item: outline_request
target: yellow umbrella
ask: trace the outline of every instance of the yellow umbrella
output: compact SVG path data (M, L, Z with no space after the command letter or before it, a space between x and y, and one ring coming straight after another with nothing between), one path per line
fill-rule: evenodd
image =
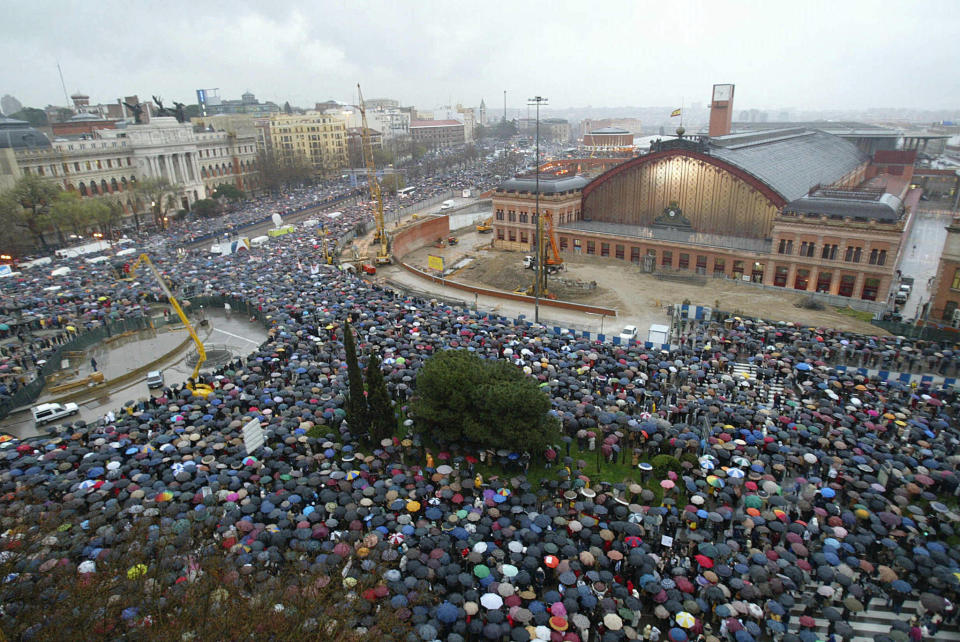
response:
M421 507L420 503L416 501L412 501L406 504L406 508L409 512L413 513L419 511Z
M696 621L695 617L688 612L682 611L676 614L675 619L677 624L681 627L687 629L693 627Z
M148 569L147 566L141 563L133 566L128 569L127 574L128 579L137 579L145 575Z

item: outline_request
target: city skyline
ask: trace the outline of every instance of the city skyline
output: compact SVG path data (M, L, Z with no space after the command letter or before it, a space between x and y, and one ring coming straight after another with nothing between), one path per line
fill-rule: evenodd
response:
M519 109L533 93L549 96L552 108L706 103L712 83L736 83L738 108L772 109L951 109L960 104L960 87L940 82L958 51L948 32L960 17L960 4L932 1L913 4L899 16L902 5L888 3L889 11L878 10L877 3L806 3L803 9L783 8L748 2L715 4L688 2L666 8L648 3L609 2L598 8L560 2L548 6L487 3L468 16L446 4L429 2L392 6L327 3L266 12L244 1L230 6L235 15L221 15L221 10L174 1L165 14L136 5L109 2L95 9L55 3L11 6L0 46L6 69L0 88L31 107L65 103L56 63L62 66L67 95L79 90L98 102L111 102L121 95L159 95L193 104L196 88L219 88L221 96L233 98L250 89L260 98L307 107L329 98L352 103L358 81L371 96L389 96L423 108L460 103L475 107L484 98L490 114L502 109L505 89L508 108ZM904 43L923 43L923 57L903 57ZM149 22L151 37L130 26ZM524 25L539 25L528 33Z

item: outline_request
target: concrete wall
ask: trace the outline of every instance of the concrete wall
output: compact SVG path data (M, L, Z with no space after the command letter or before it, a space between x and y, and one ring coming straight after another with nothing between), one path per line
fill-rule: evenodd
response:
M401 261L404 256L414 250L433 243L438 238L446 239L449 234L449 219L445 216L424 219L393 234L391 251L397 261Z
M402 267L416 276L439 283L449 287L479 294L530 303L534 303L534 297L516 293L478 287L446 279L442 279L418 269L406 263L402 263ZM559 308L614 317L618 315L615 309L587 305L564 301L542 298L540 302L542 306Z

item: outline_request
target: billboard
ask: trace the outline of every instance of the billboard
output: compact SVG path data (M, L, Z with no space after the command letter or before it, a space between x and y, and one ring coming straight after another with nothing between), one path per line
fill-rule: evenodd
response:
M436 270L443 272L444 268L444 263L443 258L438 256L428 255L428 268Z

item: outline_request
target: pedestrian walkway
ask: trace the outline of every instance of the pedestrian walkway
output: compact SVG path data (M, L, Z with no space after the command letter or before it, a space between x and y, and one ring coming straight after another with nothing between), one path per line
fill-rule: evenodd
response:
M747 362L734 362L732 368L734 379L743 378L754 382L758 382L759 369L755 364ZM758 400L765 405L772 408L774 406L776 398L782 398L783 394L784 386L780 383L774 380L769 380L765 382L766 397Z
M843 628L843 622L853 629L853 636L845 639L851 642L873 642L879 634L888 635L896 625L905 632L909 631L911 618L916 617L917 611L924 612L917 599L904 600L900 615L896 614L882 599L874 599L867 610L850 614L844 619L837 620L839 630ZM791 611L791 621L788 630L793 633L800 617L803 613L806 599L814 599L816 585L810 584ZM927 636L923 639L943 641L955 640L960 641L960 628L954 623L941 623L936 634ZM827 639L830 621L822 617L812 617L815 624L813 628L819 639ZM838 603L836 610L842 613L843 605ZM839 631L836 638L841 639Z

